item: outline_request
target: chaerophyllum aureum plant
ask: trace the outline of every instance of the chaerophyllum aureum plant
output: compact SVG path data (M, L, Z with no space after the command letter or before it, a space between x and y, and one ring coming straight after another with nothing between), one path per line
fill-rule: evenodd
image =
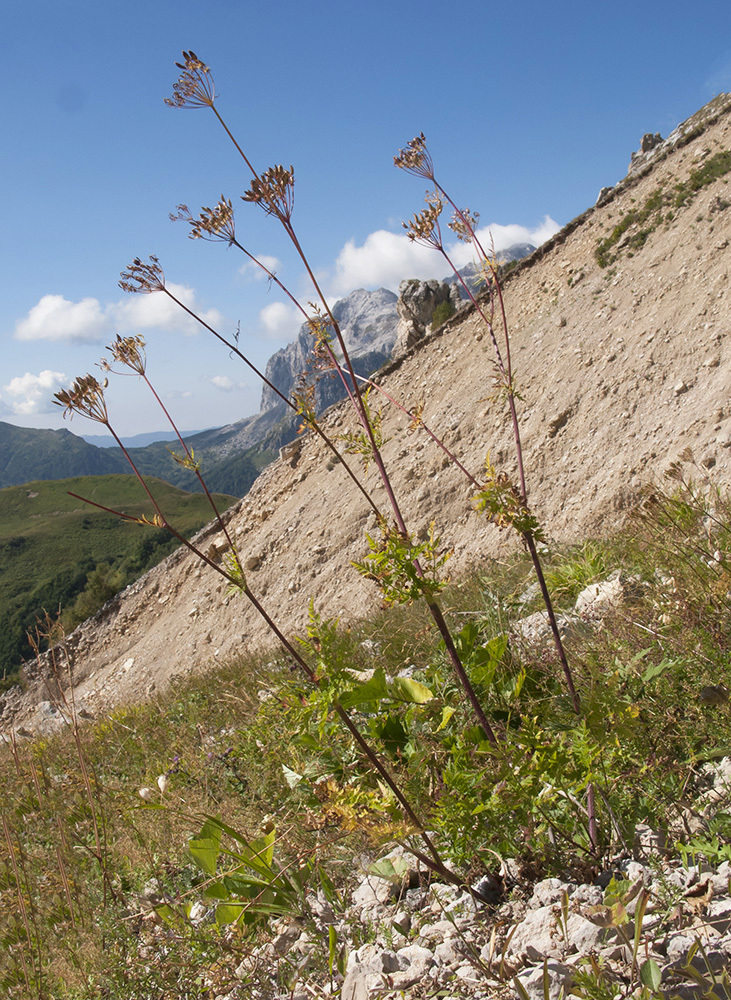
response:
M177 65L181 73L166 104L177 109L209 109L226 133L249 173L249 186L240 199L259 208L285 232L311 283L313 300L305 307L267 266L238 240L233 202L223 195L213 207L203 207L196 216L182 203L171 217L188 225L188 237L232 246L258 267L297 309L313 335L309 361L290 398L282 393L244 354L237 338L224 335L180 300L169 285L158 257L135 258L121 276L120 286L128 293L166 295L263 381L300 419L300 432L318 435L376 518L377 531L366 537L367 551L354 568L377 585L386 606L421 602L438 634L457 690L478 734L479 756L461 748L489 786L491 760L499 771L522 766L484 696L485 684L474 683L484 656L451 629L441 603L448 552L432 524L426 537L409 529L383 453L382 417L374 399L409 416L409 433L423 433L463 475L473 492L474 508L500 527L514 531L529 553L544 602L564 680L574 712L580 714L581 704L558 627L538 552L545 534L529 505L507 319L500 272L491 247L489 253L478 239L478 215L458 207L438 180L422 133L394 158L396 166L431 183L426 207L405 225L409 238L435 249L455 273L490 337L496 395L505 401L514 439L517 480L492 465L488 454L482 479L472 472L423 419L423 405L398 401L376 377L364 378L357 374L343 333L298 237L294 222L294 168L281 165L260 169L254 166L219 111L211 70L190 50ZM108 427L146 492L152 510L149 518L128 518L165 528L236 591L263 620L302 679L346 730L358 751L366 781L376 777L400 812L411 850L441 878L459 884L464 880L444 860L428 830L430 817L421 815L398 781L398 754L394 761L363 727L364 705L371 714L393 701L395 688L377 671L374 679L359 684L338 663L337 643L329 641L333 627L311 610L308 634L296 644L278 622L276 609L267 608L244 572L245 560L206 486L203 472L149 379L142 337L117 337L102 363L103 381L88 373L55 397L67 415L79 414ZM122 372L135 374L147 384L176 433L181 450L175 459L194 472L211 505L213 516L228 545L226 559L218 560L184 537L166 517L144 477L113 428L105 397L109 376ZM315 384L324 376L339 378L357 428L336 438L325 431L317 411ZM446 206L453 212L448 227L461 239L472 245L484 279L484 289L478 296L464 281L444 245L440 220ZM599 846L592 780L585 783L588 845L594 852ZM432 696L428 688L415 682L396 685L400 702L419 706ZM448 731L452 708L430 729L430 739ZM373 468L386 500L379 502L365 472ZM495 676L497 661L493 655L490 680ZM520 689L513 681L512 698Z

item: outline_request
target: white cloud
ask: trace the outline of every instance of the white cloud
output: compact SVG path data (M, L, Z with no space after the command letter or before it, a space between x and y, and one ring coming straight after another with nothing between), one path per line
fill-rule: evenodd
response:
M54 412L55 406L52 400L52 395L66 384L68 378L62 373L45 369L36 376L28 372L24 375L13 378L7 385L3 386L0 398L0 408L4 413L20 416Z
M298 332L301 325L304 321L301 313L293 307L280 302L276 302L268 305L261 310L259 315L265 337L271 340L279 340L288 342L294 339Z
M443 267L443 263L434 252L410 241L406 235L396 234L381 229L370 234L361 246L356 246L355 241L348 241L340 252L335 264L335 273L329 282L330 294L334 296L344 295L358 288L396 287L404 277L433 278Z
M16 340L33 341L38 340L93 343L103 341L115 332L126 334L148 329L172 330L193 333L200 325L162 292L129 296L116 302L102 305L98 299L89 297L77 302L66 300L62 295L50 294L43 296L16 325L14 335ZM214 327L221 322L221 314L215 309L202 311L197 303L194 290L186 286L168 283L169 291L185 305Z
M151 328L192 333L200 329L200 325L186 313L165 293L155 293L130 295L124 299L107 307L107 311L115 326L123 334ZM215 309L204 311L197 305L195 291L190 287L167 282L166 285L171 294L210 325L214 327L221 322L221 314Z
M360 247L353 241L347 242L339 254L335 264L334 275L326 278L331 296L342 296L359 287L371 288L384 287L396 290L401 280L408 278L420 278L447 277L448 265L436 251L412 242L406 235L379 230L368 236ZM494 224L478 229L478 236L487 251L492 239L497 252L515 243L528 242L537 246L559 230L560 226L548 216L538 226L531 228L515 224L507 225ZM456 240L445 245L448 253L458 267L462 267L475 258L473 248Z
M234 390L239 390L248 388L247 384L243 382L236 382L226 375L218 375L208 377L207 380L218 389L225 392L230 392Z
M550 216L546 215L540 224L532 228L514 224L505 225L495 224L485 227L481 227L478 231L478 237L487 250L491 234L494 241L496 251L503 250L516 243L530 243L536 246L540 245L560 230L561 226L553 220Z
M97 342L111 332L109 322L98 300L94 298L85 298L75 303L67 300L61 295L49 294L43 296L36 305L32 307L27 316L16 324L14 336L17 340L33 341L38 340L84 342Z
M248 260L239 269L239 273L249 281L253 281L268 280L268 277L259 265L253 261ZM281 266L280 260L274 256L262 254L257 256L257 260L267 268L271 272L275 274Z

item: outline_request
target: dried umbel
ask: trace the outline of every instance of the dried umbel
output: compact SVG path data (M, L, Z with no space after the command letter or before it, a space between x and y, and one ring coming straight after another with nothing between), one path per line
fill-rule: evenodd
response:
M121 278L119 285L124 291L132 293L149 293L157 291L163 291L165 287L164 273L157 257L152 254L147 263L138 258L134 258L126 271L121 272Z
M189 109L203 107L212 107L216 97L213 81L209 67L198 58L192 50L183 52L184 63L176 63L177 67L183 71L178 80L173 86L173 94L171 98L165 98L165 102L169 107Z
M411 140L405 148L400 151L398 156L394 157L395 166L408 172L434 182L434 171L432 159L427 149L425 135L422 131L418 136Z
M249 190L242 196L242 200L258 204L264 209L266 213L275 216L285 223L290 221L294 205L294 169L292 165L288 170L281 165L275 165L253 179Z
M458 239L466 243L472 243L479 221L479 212L471 212L469 208L465 208L454 212L452 219L448 224L449 228L455 233Z
M211 241L222 240L230 246L236 242L234 215L231 201L222 194L220 200L213 208L202 207L198 217L194 217L186 205L182 204L177 206L177 213L169 215L172 221L184 221L190 226L189 239L205 239Z
M108 383L106 379L102 384L91 374L76 378L70 390L61 390L54 394L54 403L64 407L64 416L72 417L74 413L78 413L94 421L109 426L109 420L104 393Z
M410 222L401 224L407 231L407 235L410 240L439 250L443 249L441 230L439 220L443 207L442 202L435 193L427 197L428 207L421 212L417 213Z
M146 371L145 339L140 335L125 337L117 336L115 342L107 347L112 357L112 362L123 365L144 378ZM113 371L112 365L106 358L102 358L99 363L99 367L104 371Z

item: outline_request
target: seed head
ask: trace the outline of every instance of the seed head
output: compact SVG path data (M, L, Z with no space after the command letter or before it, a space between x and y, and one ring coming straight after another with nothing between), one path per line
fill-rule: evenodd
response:
M410 222L401 224L407 231L408 238L413 242L417 242L423 245L432 247L439 250L443 249L441 230L439 222L439 217L442 211L443 204L436 194L431 194L426 198L428 207L421 212L416 214Z
M170 220L175 221L184 221L190 226L189 239L205 239L211 241L221 240L227 242L230 247L235 241L235 230L234 217L231 201L221 195L221 199L212 209L208 207L202 207L199 217L194 217L186 205L178 205L176 214L170 214Z
M125 291L132 293L148 293L165 290L164 274L157 257L151 255L148 263L142 262L140 258L135 258L126 271L121 272L121 280L118 285Z
M395 166L417 176L423 177L434 183L434 171L432 158L427 148L424 134L422 131L418 136L411 140L405 148L400 151L398 156L394 157Z
M249 190L242 196L242 200L259 204L267 214L273 215L285 223L290 221L294 205L294 169L292 165L288 170L281 165L276 165L253 179Z
M479 212L471 213L468 207L464 209L454 212L452 219L448 224L449 228L456 234L458 239L466 243L472 243L479 221Z
M76 379L70 390L62 390L54 394L54 403L64 407L64 418L68 414L71 418L74 413L78 413L92 420L108 426L109 421L104 392L108 384L106 379L101 384L91 373Z
M192 51L183 51L184 62L175 64L182 72L178 80L173 86L173 94L171 98L165 98L166 105L176 108L187 108L212 107L216 98L214 85L210 70Z
M145 339L140 335L132 336L123 338L117 335L115 342L106 348L112 356L112 361L125 366L140 376L144 376L146 371ZM99 367L104 371L113 371L111 364L106 358L102 358L99 363Z

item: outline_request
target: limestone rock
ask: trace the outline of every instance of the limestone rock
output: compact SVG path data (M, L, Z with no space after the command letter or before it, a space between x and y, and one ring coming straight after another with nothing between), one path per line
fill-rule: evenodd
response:
M399 318L395 351L396 355L405 353L427 334L436 307L444 302L451 301L456 307L461 303L457 287L434 279L423 281L416 279L408 279L399 284L399 296L396 305Z

